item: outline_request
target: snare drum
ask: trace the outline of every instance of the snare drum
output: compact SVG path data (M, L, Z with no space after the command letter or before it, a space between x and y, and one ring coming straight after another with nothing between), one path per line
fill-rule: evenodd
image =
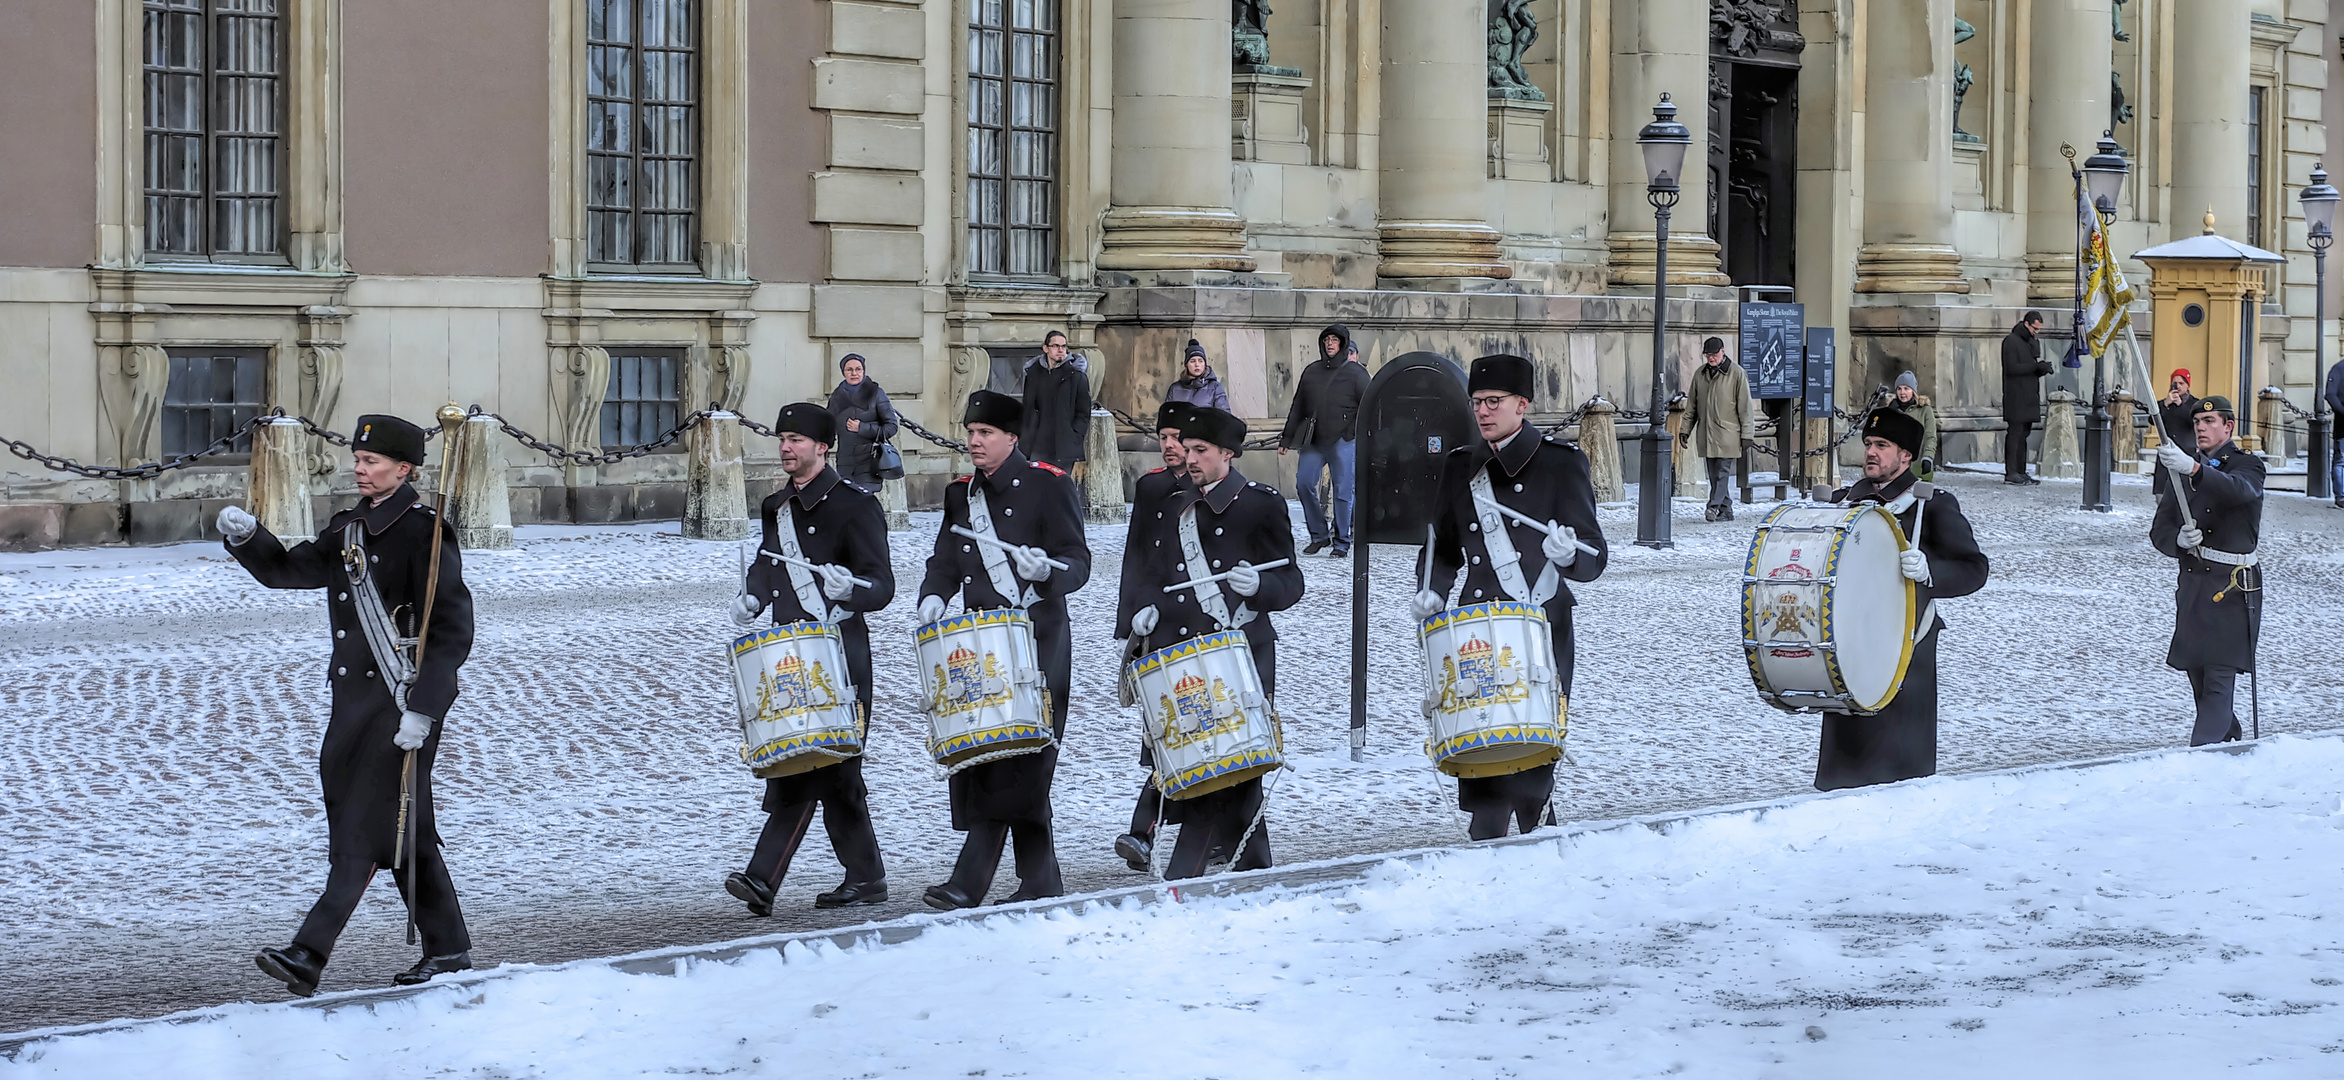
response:
M1465 778L1507 775L1549 764L1560 758L1567 731L1567 699L1561 694L1548 623L1542 609L1518 602L1498 601L1457 608L1430 616L1419 626L1428 686L1423 707L1430 725L1425 751L1442 773Z
M834 624L810 621L782 625L744 635L733 641L730 653L744 741L740 753L751 771L760 778L788 777L862 754L864 733L841 634Z
M1143 735L1154 753L1155 781L1164 797L1175 799L1192 798L1258 778L1283 766L1282 734L1260 683L1248 640L1242 631L1228 630L1185 640L1138 658L1128 669L1143 715Z
M920 627L915 634L916 658L926 686L922 700L930 721L929 750L937 763L949 768L983 753L1046 747L1051 740L1049 706L1031 625L1025 612L1013 607L970 612Z
M1896 519L1882 505L1784 505L1771 512L1755 530L1746 561L1741 610L1743 647L1755 686L1765 701L1789 712L1815 710L1867 715L1885 708L1900 690L1912 653L1917 593L1900 571L1898 555L1909 546Z

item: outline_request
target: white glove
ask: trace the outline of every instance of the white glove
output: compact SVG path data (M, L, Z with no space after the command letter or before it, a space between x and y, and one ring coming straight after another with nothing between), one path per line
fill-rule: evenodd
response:
M941 597L931 595L921 597L918 603L917 612L921 625L930 625L942 620L946 612L946 601Z
M2185 550L2194 550L2203 547L2204 536L2201 529L2193 525L2184 527L2177 533L2177 539L2180 547Z
M239 506L224 507L217 517L216 526L219 532L233 544L241 544L250 538L257 529L258 523L254 516Z
M755 625L766 605L759 597L746 593L741 593L728 602L726 609L733 623L738 627L746 628Z
M2198 467L2198 461L2187 452L2169 442L2160 445L2157 449L2157 457L2159 465L2181 475L2193 475Z
M1261 571L1249 563L1241 561L1230 571L1226 580L1232 589L1240 596L1251 597L1257 593L1261 582Z
M1908 549L1899 554L1900 569L1904 577L1918 583L1927 584L1932 578L1925 553L1918 549Z
M1412 600L1411 611L1419 622L1445 609L1445 597L1431 590L1422 590Z
M1550 520L1548 527L1550 531L1541 546L1542 553L1550 564L1560 567L1567 567L1573 563L1578 553L1575 530Z
M1160 613L1156 605L1148 605L1135 612L1131 618L1130 630L1133 637L1145 637L1155 629L1160 619Z
M843 602L851 596L854 588L854 576L846 568L833 564L818 565L814 572L821 580L821 587L824 594L830 600Z
M409 709L403 714L399 728L393 739L395 745L401 750L412 751L422 746L429 736L434 723L432 718Z
M1028 582L1040 582L1047 579L1051 570L1046 552L1031 546L1021 546L1010 550L1016 576Z

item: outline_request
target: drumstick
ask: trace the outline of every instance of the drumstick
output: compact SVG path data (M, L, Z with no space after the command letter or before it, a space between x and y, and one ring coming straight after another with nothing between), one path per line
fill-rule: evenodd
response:
M822 565L804 559L792 557L788 555L765 550L759 552L777 563L787 563L797 565L810 570L820 570ZM874 583L868 580L850 575L850 581L855 586L868 589L874 587Z
M1523 525L1530 527L1551 536L1556 534L1548 528L1547 524L1505 506L1492 500L1492 506L1500 513ZM1581 551L1590 555L1600 555L1599 550L1573 537L1572 544Z
M1163 592L1170 593L1184 589L1225 580L1235 572L1233 568L1231 571L1191 580L1163 587ZM1282 558L1252 567L1257 571L1274 569L1289 565L1291 560Z
M995 537L979 533L959 525L953 525L948 528L956 534L988 545L1006 550L1016 550L1022 546L1003 541ZM1045 556L1044 561L1053 568L1063 571L1070 570L1070 564Z

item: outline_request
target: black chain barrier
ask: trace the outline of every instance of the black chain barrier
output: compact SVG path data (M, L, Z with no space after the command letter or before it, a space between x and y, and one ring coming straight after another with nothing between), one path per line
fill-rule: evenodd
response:
M167 472L192 466L208 458L232 451L238 440L245 438L260 425L280 419L294 419L310 433L338 446L350 446L348 437L324 428L304 416L290 416L278 408L256 416L199 450L144 464L120 467L87 465L64 457L42 453L30 444L17 439L0 437L0 444L17 456L54 471L66 472L89 479L108 481L152 479Z
M952 440L932 432L899 413L897 418L901 426L924 440L957 453L968 453L968 448L965 443Z
M597 466L614 464L620 461L644 456L671 445L697 423L720 411L714 408L699 410L686 416L657 439L650 442L597 453L573 450L543 441L516 426L496 413L486 411L480 405L472 405L467 415L484 417L496 421L504 433L523 445L558 461L580 466Z

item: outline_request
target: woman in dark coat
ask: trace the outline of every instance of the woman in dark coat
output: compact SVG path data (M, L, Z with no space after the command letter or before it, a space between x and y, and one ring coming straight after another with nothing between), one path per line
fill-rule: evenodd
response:
M1230 411L1229 398L1225 388L1212 369L1205 351L1197 340L1191 338L1186 346L1181 377L1174 382L1164 395L1164 402L1184 402L1195 406L1215 408L1224 411Z
M867 492L877 492L884 478L879 461L881 445L891 442L899 430L899 418L884 390L866 375L865 361L859 354L849 353L840 362L842 380L830 395L827 407L836 422L838 443L834 448L835 466L842 478Z

